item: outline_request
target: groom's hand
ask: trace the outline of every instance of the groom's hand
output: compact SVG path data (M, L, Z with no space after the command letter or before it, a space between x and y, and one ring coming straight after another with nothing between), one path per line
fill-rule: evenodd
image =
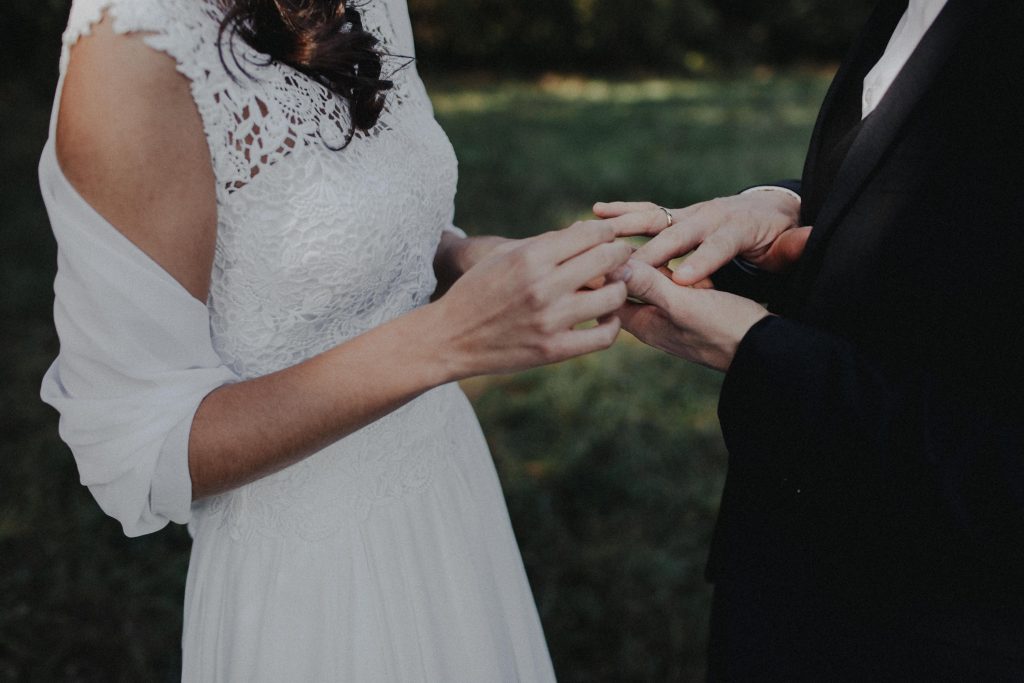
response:
M623 328L647 344L684 359L722 371L728 370L741 340L753 325L769 314L766 309L749 299L711 289L700 289L678 285L654 268L642 262L630 260L624 278L629 294L644 303L627 302L617 313Z
M621 202L595 204L594 211L597 216L618 221L630 216L633 223L642 223L644 227L637 230L655 237L636 251L634 259L653 266L661 266L678 257L693 252L673 274L673 280L680 285L693 285L706 279L736 256L766 271L781 272L789 268L801 255L812 228L799 226L800 201L786 192L765 190L716 199L672 211L672 225L668 227L665 211L650 203Z

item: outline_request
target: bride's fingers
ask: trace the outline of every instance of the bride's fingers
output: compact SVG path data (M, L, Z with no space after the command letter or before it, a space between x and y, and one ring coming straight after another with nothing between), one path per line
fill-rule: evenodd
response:
M603 277L627 263L633 251L630 246L620 242L601 244L561 264L548 278L546 287L550 287L553 293L574 292L599 277Z
M529 264L557 265L584 253L601 244L613 242L616 236L613 228L603 221L593 220L576 223L567 228L541 235L524 247L523 259ZM601 274L595 272L591 277Z
M621 329L621 322L617 316L608 316L596 326L583 329L566 331L555 338L554 343L559 354L569 357L606 349L613 344Z
M615 282L599 289L591 291L587 290L575 293L561 302L556 312L557 320L556 327L563 327L567 328L586 321L605 318L619 309L626 302L627 290L626 285L621 282Z
M659 208L651 202L599 202L593 205L593 211L595 215L601 218L614 218L628 213L632 213L640 211L649 211Z

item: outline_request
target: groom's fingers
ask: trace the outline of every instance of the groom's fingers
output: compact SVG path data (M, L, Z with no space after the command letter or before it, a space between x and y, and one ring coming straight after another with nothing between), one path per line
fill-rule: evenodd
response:
M655 306L650 305L627 302L616 314L621 321L622 328L643 342L651 344L655 342L659 336L663 335L670 325L663 312Z
M638 303L627 301L619 310L616 315L621 319L622 328L639 337L638 331L645 327L645 320L651 316L656 314L657 309L651 305Z
M667 311L671 308L674 296L678 296L681 287L675 284L656 269L642 262L631 260L629 266L632 272L627 282L628 295Z
M560 264L588 251L596 246L614 241L616 234L612 226L607 225L605 221L594 220L576 223L567 228L543 234L535 238L524 247L525 251L524 259L528 262L539 262L551 265ZM601 273L595 273L592 277Z
M737 241L738 225L731 219L730 212L723 209L722 200L711 200L673 212L676 219L674 226L664 231L637 250L635 258L652 265L660 265L697 249L694 256L703 249L702 253L694 264L687 258L691 270L686 270L675 280L681 284L692 285L709 276L722 265L739 253L740 246ZM732 254L725 255L730 249L737 249Z
M600 218L614 218L625 214L645 211L649 212L658 208L656 205L650 202L598 202L593 207L594 214Z
M638 236L656 236L670 227L666 210L655 207L626 213L605 219L604 223L612 227L617 237ZM673 223L678 220L679 211L673 211Z
M695 226L684 222L666 230L638 248L634 255L635 259L653 266L664 264L693 250L703 239L704 231Z
M680 285L692 285L709 277L729 262L742 251L741 245L737 243L733 231L725 230L718 230L707 237L697 248L676 270L673 275L673 280Z
M686 286L693 286L708 278L734 258L743 252L744 246L738 242L738 232L720 229L708 237L674 272L672 278L676 283ZM788 229L775 239L764 255L756 259L755 263L758 267L770 272L778 272L785 271L800 258L811 233L812 227Z

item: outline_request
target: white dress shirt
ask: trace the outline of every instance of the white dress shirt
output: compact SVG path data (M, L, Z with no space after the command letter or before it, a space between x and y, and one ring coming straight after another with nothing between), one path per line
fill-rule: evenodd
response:
M866 118L878 105L938 15L946 4L946 0L909 0L908 8L898 24L881 59L863 80L862 117Z

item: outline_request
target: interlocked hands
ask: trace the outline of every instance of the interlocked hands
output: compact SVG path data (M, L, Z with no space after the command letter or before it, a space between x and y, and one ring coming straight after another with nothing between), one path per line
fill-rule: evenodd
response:
M614 221L630 220L632 234L646 234L654 237L634 253L624 277L630 296L644 303L626 302L617 314L624 328L649 345L694 362L723 371L729 369L742 337L769 312L749 299L713 289L707 278L737 256L766 272L783 272L800 258L812 228L799 226L800 201L783 191L759 191L713 200L671 212L671 225L664 210L650 203L601 203L594 206L596 216ZM669 277L662 273L670 260L691 253Z
M615 238L627 235L622 226L634 222L630 219L610 221L592 220L526 239L474 238L456 241L444 258L464 273L436 303L441 313L445 339L441 346L451 365L449 379L459 379L475 375L516 371L607 348L614 342L621 325L615 313L626 300L627 290L617 273L631 257L632 249ZM578 324L597 319L597 326L579 328Z
M686 359L723 371L729 368L741 339L755 323L769 314L765 308L750 300L714 289L708 277L736 256L766 271L782 272L800 257L811 228L798 226L799 200L782 192L764 191L715 200L670 212L650 203L595 204L597 220L578 223L566 229L523 240L480 238L448 240L438 252L438 272L452 272L454 285L438 300L450 352L452 378L522 369L606 348L613 342L621 326L650 345ZM654 238L635 251L615 238L645 234ZM668 262L693 251L674 273L667 271ZM578 328L580 323L597 318L596 327ZM627 302L627 294L643 303Z

